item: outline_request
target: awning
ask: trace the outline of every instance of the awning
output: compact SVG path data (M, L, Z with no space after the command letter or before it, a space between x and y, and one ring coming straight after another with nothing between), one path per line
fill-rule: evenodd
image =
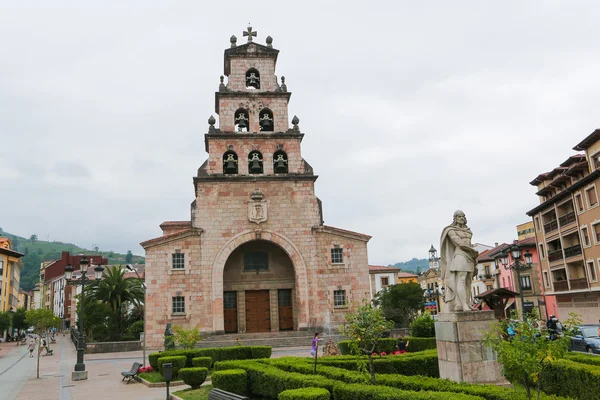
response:
M506 304L504 308L506 310L512 306L515 301L515 298L510 298Z

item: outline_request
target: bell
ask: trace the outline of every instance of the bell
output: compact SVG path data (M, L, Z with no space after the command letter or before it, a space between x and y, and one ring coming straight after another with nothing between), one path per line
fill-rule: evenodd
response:
M237 174L237 168L236 161L234 160L227 160L225 163L224 169L224 173L227 174Z
M250 169L249 167L250 173L262 173L262 167L259 160L252 160L250 164Z
M262 132L263 131L272 131L273 129L273 123L272 121L266 113L260 120L260 124Z
M241 118L239 118L238 123L238 128L239 132L241 132L245 129L247 128L246 119L242 114Z
M287 165L286 164L286 160L282 159L278 159L275 163L275 165L274 169L275 173L287 173L288 171Z

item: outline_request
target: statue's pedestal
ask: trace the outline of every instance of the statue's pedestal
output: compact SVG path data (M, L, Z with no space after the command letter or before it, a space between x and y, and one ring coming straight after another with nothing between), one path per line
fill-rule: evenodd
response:
M491 349L481 342L483 335L496 320L493 311L470 311L466 312L452 312L439 314L435 326L439 368L441 378L446 378L458 382L495 384L502 385L509 385L501 373L501 367L496 358L496 354Z

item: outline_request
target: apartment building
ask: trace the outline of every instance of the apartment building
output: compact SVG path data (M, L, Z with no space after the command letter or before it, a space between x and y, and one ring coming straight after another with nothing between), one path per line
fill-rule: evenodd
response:
M25 255L11 249L11 242L8 238L0 237L0 311L16 311L19 302L20 276L22 265L20 259Z
M572 149L581 153L571 155L562 163L550 171L539 175L529 183L536 186L540 204L526 213L533 219L542 275L542 282L547 295L556 296L556 314L561 319L568 319L570 311L580 314L585 323L598 323L600 319L600 283L598 279L600 262L600 212L598 192L600 185L600 129L597 129Z

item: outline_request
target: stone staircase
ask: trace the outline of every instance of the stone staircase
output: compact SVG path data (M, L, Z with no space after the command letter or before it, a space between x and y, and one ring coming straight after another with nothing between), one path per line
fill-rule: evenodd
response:
M215 335L204 337L203 340L197 343L196 347L201 348L226 347L239 345L248 346L271 346L275 348L284 347L305 347L310 348L314 333L309 331L283 331L279 332L246 333ZM345 339L341 336L333 333L329 335L323 332L320 336L322 345L330 339L334 340L336 343Z

